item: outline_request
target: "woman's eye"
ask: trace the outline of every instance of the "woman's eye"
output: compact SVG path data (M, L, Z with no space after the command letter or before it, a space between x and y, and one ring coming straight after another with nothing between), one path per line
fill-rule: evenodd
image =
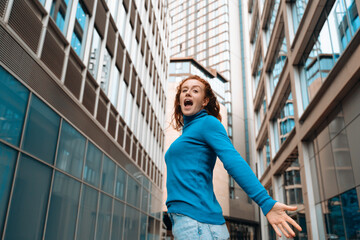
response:
M186 92L188 90L184 89L183 88L182 92Z
M198 93L198 90L194 90L195 93Z

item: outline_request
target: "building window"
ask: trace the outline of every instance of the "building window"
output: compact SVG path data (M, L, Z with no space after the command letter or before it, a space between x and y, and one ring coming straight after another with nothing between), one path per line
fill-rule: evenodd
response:
M110 95L109 97L112 104L116 107L117 107L119 91L120 79L120 72L118 68L116 66L112 75L111 82Z
M292 15L294 27L294 32L295 34L297 30L301 20L306 8L308 0L293 0L292 2L291 0L291 5Z
M280 4L280 0L273 0L271 4L270 11L269 9L270 14L268 20L266 24L266 35L267 45L269 45L273 29L276 20L277 12L278 14L278 9Z
M107 49L105 49L104 52L103 63L101 76L100 85L101 89L107 94L109 82L110 73L111 61L111 57Z
M291 91L284 104L280 109L281 109L279 113L275 118L272 125L273 130L275 153L277 152L282 144L287 138L294 127L295 126L294 115L293 101Z
M20 83L3 68L0 65L0 132L0 139L19 147L21 137L26 110L28 102L29 95L29 91Z
M59 28L64 35L66 36L66 33L68 25L70 13L71 8L72 0L53 0L50 11L50 15L56 23Z
M32 95L28 114L26 127L23 141L22 148L35 156L40 158L50 164L53 164L56 150L56 146L58 141L58 131L60 123L60 118L54 111L38 98L34 95ZM42 147L46 144L46 148Z
M71 174L76 177L80 178L82 173L84 154L85 156L85 138L75 129L69 124L65 121L62 121L61 131L57 157L56 162L56 166L61 169Z
M119 103L120 103L119 110L119 112L123 119L125 118L126 99L127 99L128 86L126 82L123 80L122 79L120 88L121 94L121 99Z
M291 166L287 168L283 175L284 179L285 202L285 204L292 205L299 204L303 204L302 189L301 185L300 168L299 163L297 158L292 164Z
M259 151L259 177L261 177L267 168L270 164L270 149L269 140L267 137L267 139L262 147Z
M80 182L74 179L69 177L62 173L56 171L55 174L52 189L51 198L46 228L45 239L69 239L73 238L75 230L76 225L77 213L80 191Z
M119 32L122 39L125 39L125 32L126 22L127 12L126 12L123 4L120 4L119 18L117 24L117 25L119 28Z
M326 232L327 236L333 239L335 238L342 239L359 239L360 220L360 216L359 201L356 189L354 187L353 189L331 198L324 203L324 208L323 212L325 220Z
M94 27L92 42L88 67L89 72L92 74L96 80L97 74L99 63L100 53L101 43L101 39L99 34L95 27Z
M330 13L325 11L327 18L323 26L320 31L315 31L312 38L317 39L309 55L303 55L303 61L300 68L301 76L301 84L303 105L305 109L321 87L327 76L359 27L360 26L360 22L356 6L355 1L351 1L348 5L343 2L343 0L337 0L332 7Z
M261 54L261 50L259 54L259 59L257 63L255 74L253 75L255 88L254 87L254 91L255 93L258 86L260 79L262 71L263 66L263 62Z
M110 11L112 16L115 21L116 22L118 11L119 4L119 0L107 0L107 3L109 6Z
M291 131L294 127L295 126L294 117L294 112L292 95L291 92L285 104L280 113L280 115L278 119L279 128L280 132L280 140L281 144L284 142Z
M272 67L271 67L269 72L270 76L270 90L271 96L272 96L279 81L280 76L284 67L286 59L287 59L287 52L286 39L284 35L282 42L281 40L278 49L279 49L274 60Z
M76 16L73 34L72 36L71 45L75 51L80 57L81 58L83 58L84 49L86 38L86 34L88 23L89 16L84 7L83 6L82 1L80 0L77 7Z

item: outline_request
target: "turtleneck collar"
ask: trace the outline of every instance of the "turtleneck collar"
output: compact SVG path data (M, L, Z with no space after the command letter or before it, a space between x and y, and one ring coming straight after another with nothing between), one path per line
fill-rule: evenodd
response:
M184 128L188 125L194 120L202 117L208 115L207 111L204 109L201 110L197 113L193 115L189 116L187 116L183 115L184 125L183 129Z

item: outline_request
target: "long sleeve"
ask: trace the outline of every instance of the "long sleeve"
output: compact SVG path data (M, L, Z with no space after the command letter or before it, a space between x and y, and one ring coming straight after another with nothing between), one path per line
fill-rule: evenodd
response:
M225 129L218 119L212 116L207 116L205 125L203 123L203 134L204 140L213 150L223 163L225 168L228 172L242 188L261 208L265 216L271 210L276 201L271 198L268 194L266 190L262 185L255 175L252 170L246 162L236 150L232 144L227 134Z

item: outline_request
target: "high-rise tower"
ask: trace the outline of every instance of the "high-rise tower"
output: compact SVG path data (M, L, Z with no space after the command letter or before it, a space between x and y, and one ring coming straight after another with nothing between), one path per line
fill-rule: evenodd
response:
M30 236L37 239L123 239L160 239L162 220L161 212L164 142L165 88L169 57L168 51L169 21L166 1L156 0L2 0L0 6L0 239L24 239Z

